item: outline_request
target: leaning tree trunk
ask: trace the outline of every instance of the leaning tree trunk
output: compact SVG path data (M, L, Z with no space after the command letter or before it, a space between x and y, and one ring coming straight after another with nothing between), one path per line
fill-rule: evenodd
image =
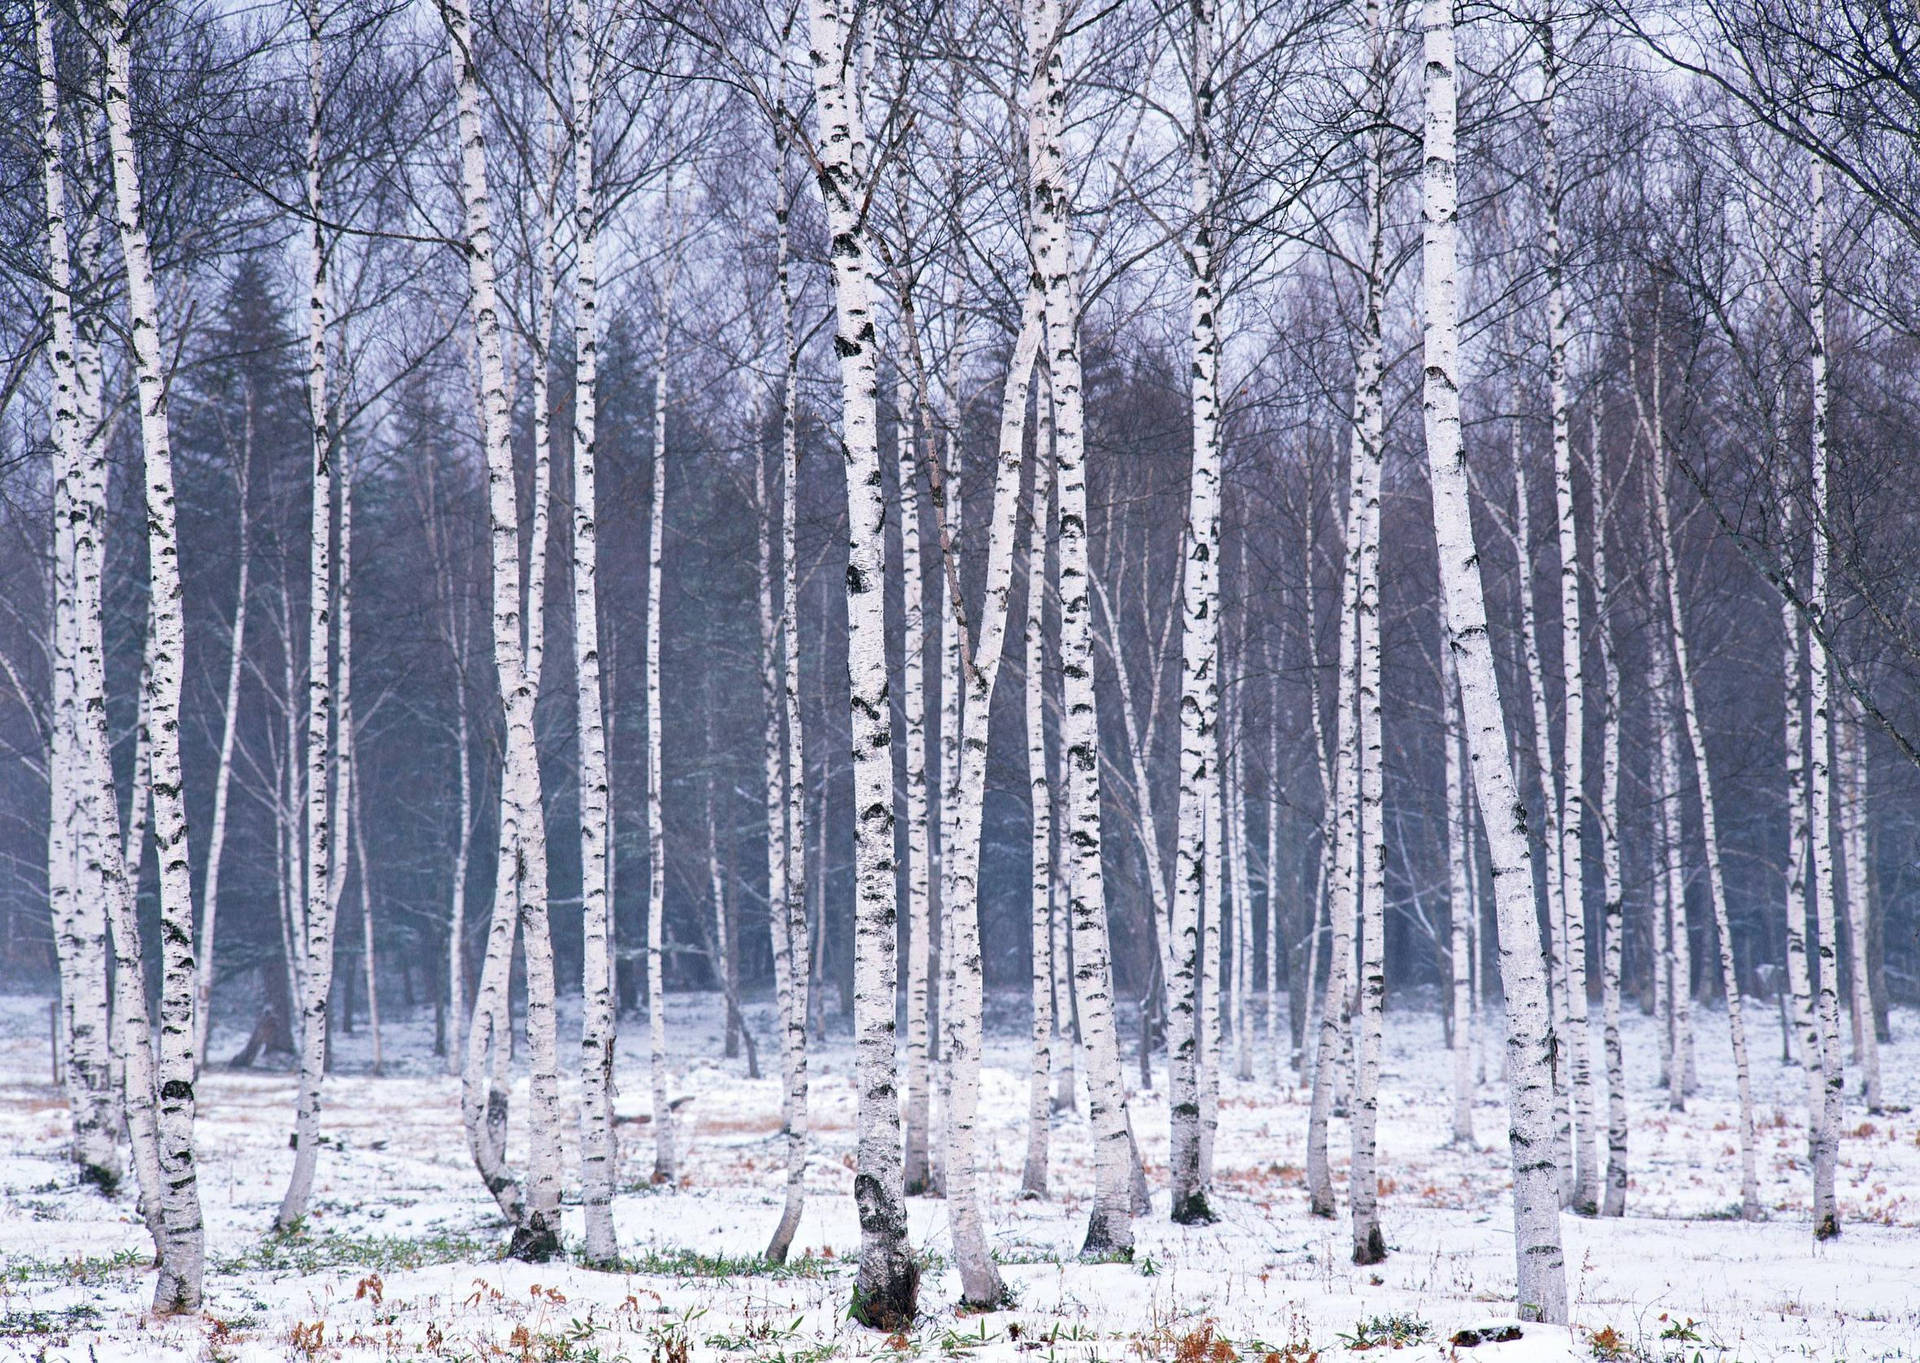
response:
M892 747L885 636L885 517L877 433L877 341L872 304L874 260L864 216L865 188L871 174L866 131L859 117L861 68L855 51L856 15L852 0L810 0L811 53L818 125L816 177L826 211L832 256L842 420L840 440L849 515L846 589L851 739L855 802L855 1008L857 1116L855 1198L863 1236L852 1314L869 1327L896 1331L916 1316L919 1266L908 1252L895 1040L897 888L892 803Z
M943 522L941 534L946 585L960 643L966 692L963 704L958 793L947 865L953 894L946 947L953 972L953 1011L946 1020L951 1087L945 1167L947 1201L955 1261L961 1276L963 1305L992 1309L1007 1296L988 1244L979 1199L974 1128L978 1111L983 1023L984 972L981 958L979 869L988 748L988 724L1007 631L1019 508L1026 407L1042 323L1039 292L1030 290L1007 378L1002 407L983 599L976 640L969 640L956 550Z
M505 1161L506 1090L489 1078L489 1066L498 1069L508 1043L507 985L515 927L524 921L529 930L529 998L534 994L534 923L545 915L545 839L533 721L538 678L529 663L539 641L533 627L522 640L523 617L531 628L537 607L532 590L523 608L517 487L499 309L480 85L472 47L471 0L448 0L440 7L456 73L464 229L487 476L492 577L492 641L505 730L494 901L480 983L475 1000L463 1081L463 1117L479 1171L514 1228L511 1256L537 1262L558 1252L558 1229L544 1195L537 1202L525 1197ZM557 1174L557 1122L549 1122L534 1113L532 1168ZM544 1057L535 1050L536 1070Z
M598 216L593 137L596 102L591 0L570 0L568 33L569 83L573 113L573 210L575 243L574 334L575 363L572 456L573 633L576 690L582 898L582 988L580 1138L586 1260L608 1264L618 1254L611 1209L618 1161L611 1106L617 1014L610 960L611 910L608 864L611 853L611 796L599 643L597 579Z
M48 879L60 978L61 1032L67 1062L64 1075L74 1134L72 1153L83 1182L110 1194L118 1187L122 1171L116 1144L108 994L106 890L97 867L102 815L117 812L110 788L102 805L88 765L95 710L83 681L99 675L101 531L105 510L94 490L94 454L103 443L83 415L90 412L97 426L100 402L93 365L80 362L81 337L75 319L71 240L66 216L64 155L51 11L37 0L33 7L47 250L53 433L55 438L55 545L54 710L49 759L50 802Z
M1513 1157L1517 1303L1522 1317L1564 1323L1568 1307L1559 1229L1559 1180L1552 1140L1551 1042L1546 969L1541 950L1529 846L1505 729L1472 524L1459 416L1455 36L1451 0L1424 0L1424 404L1428 465L1446 625L1445 645L1454 655L1479 808L1490 813L1485 824L1494 875L1502 975L1507 1000L1509 1119Z
M1813 1222L1816 1241L1832 1238L1841 1233L1834 1184L1844 1100L1844 1082L1838 1024L1837 880L1832 843L1831 731L1829 661L1816 631L1810 658L1812 861L1815 883L1818 973L1817 1000L1824 1093L1814 1146ZM1816 158L1811 166L1813 239L1809 274L1812 390L1812 433L1813 557L1810 602L1822 620L1829 613L1828 466L1829 407L1825 304L1825 197L1823 164Z
M1657 450L1651 475L1656 518L1661 532L1658 544L1667 615L1688 742L1693 753L1710 890L1728 1018L1739 1105L1741 1153L1741 1216L1748 1221L1759 1217L1755 1119L1747 1042L1725 883L1721 864L1715 805L1703 725L1689 658L1679 591L1678 570L1664 473Z
M106 70L104 94L117 226L127 276L127 298L141 418L153 639L146 695L151 725L151 793L160 887L162 963L158 1058L154 1070L160 1213L163 1231L153 1309L161 1313L191 1312L200 1306L204 1240L192 1139L195 1105L193 910L187 820L181 768L180 717L185 641L165 365L159 332L160 306L145 221L130 107L130 24L125 0L107 0L104 15Z
M1089 1120L1093 1138L1095 1189L1082 1256L1130 1257L1133 1243L1130 1146L1112 991L1100 821L1099 731L1094 681L1084 424L1077 278L1070 233L1071 210L1063 150L1066 96L1062 14L1058 0L1025 0L1025 26L1031 243L1036 270L1044 283L1045 347L1053 394L1060 525L1059 567L1065 751L1068 781L1066 839L1072 856L1069 897L1076 1019L1085 1054Z

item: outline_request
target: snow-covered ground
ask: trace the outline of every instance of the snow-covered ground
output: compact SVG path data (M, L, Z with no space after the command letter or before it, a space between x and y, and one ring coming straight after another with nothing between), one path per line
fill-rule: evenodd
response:
M1889 1116L1871 1117L1851 1098L1838 1183L1845 1235L1822 1248L1810 1240L1801 1075L1779 1063L1777 1026L1763 1010L1756 1029L1764 1223L1727 1220L1738 1193L1737 1140L1723 1014L1697 1010L1701 1091L1676 1115L1655 1090L1654 1030L1637 1015L1628 1019L1633 1181L1625 1220L1563 1219L1574 1329L1527 1326L1521 1340L1454 1349L1456 1331L1506 1315L1514 1278L1498 1050L1478 1094L1476 1150L1449 1148L1450 1066L1436 1017L1412 1010L1389 1013L1380 1123L1383 1216L1392 1254L1374 1269L1349 1264L1346 1223L1310 1219L1301 1182L1307 1095L1290 1081L1276 1089L1263 1052L1257 1082L1226 1081L1217 1151L1218 1225L1188 1230L1167 1223L1162 1186L1131 1265L1077 1263L1091 1178L1086 1124L1072 1113L1055 1118L1051 1203L1016 1201L1025 1138L1026 1048L1016 1002L996 1000L1010 1020L989 1038L982 1113L989 1224L1015 1304L1005 1311L956 1318L943 1203L912 1200L913 1241L928 1258L921 1324L906 1338L867 1333L845 1320L858 1233L850 1195L854 1107L845 1037L816 1050L812 1070L815 1155L797 1265L775 1275L753 1262L777 1218L783 1172L777 1076L747 1080L744 1061L721 1060L715 999L676 995L669 1003L687 1180L670 1193L647 1188L649 1127L622 1123L623 1187L615 1212L627 1273L500 1262L504 1230L467 1157L454 1080L432 1072L425 1019L389 1024L386 1049L405 1073L368 1076L364 1032L341 1038L322 1120L327 1133L309 1230L284 1241L267 1233L290 1166L291 1076L210 1071L199 1086L198 1150L210 1259L205 1313L184 1320L147 1317L150 1245L126 1193L111 1201L79 1188L62 1156L68 1118L49 1077L45 999L0 996L0 1358L194 1360L431 1358L662 1363L725 1358L800 1363L866 1357L1294 1363L1348 1358L1398 1320L1402 1360L1723 1359L1920 1359L1920 1185L1920 1015L1896 1016L1896 1044L1882 1052ZM1151 1175L1163 1182L1167 1145L1163 1095L1137 1097L1135 1125ZM645 1110L644 1031L630 1022L620 1044L623 1116ZM523 1157L524 1078L515 1099L513 1157ZM1335 1122L1336 1184L1344 1192L1344 1123ZM752 1010L766 1060L773 1054L765 1007ZM213 1054L231 1055L242 1037L217 1031Z

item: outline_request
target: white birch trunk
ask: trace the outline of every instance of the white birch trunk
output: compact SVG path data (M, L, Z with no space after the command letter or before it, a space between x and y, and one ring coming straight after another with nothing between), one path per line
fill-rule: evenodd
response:
M309 594L305 748L306 800L304 839L304 937L295 943L304 960L299 1036L300 1071L294 1139L295 1165L274 1222L277 1231L288 1234L304 1220L318 1158L320 1090L325 1075L337 900L329 891L333 867L333 808L329 785L333 764L332 618L333 614L332 548L333 446L327 388L328 303L327 246L324 236L320 124L324 76L321 11L311 0L307 7L307 130L305 176L306 198L307 374L310 444Z
M988 1245L980 1209L974 1131L979 1102L984 975L981 957L979 869L990 713L1007 632L1019 509L1026 408L1042 322L1039 291L1030 291L1010 365L1002 407L983 599L977 639L969 641L955 548L943 525L942 547L950 607L960 645L966 692L962 705L959 781L947 870L954 891L947 946L953 974L953 1011L946 1021L952 1090L947 1131L946 1194L956 1264L962 1279L962 1302L968 1306L999 1306L1007 1295Z
M678 1164L668 1086L664 973L665 959L664 925L665 875L662 774L661 611L666 490L667 368L678 247L669 262L662 292L654 394L645 650L647 730L649 886L647 956L648 970L649 1064L655 1155L652 1182L671 1185L678 1181Z
M1721 865L1715 805L1703 725L1690 664L1679 591L1678 569L1664 473L1658 450L1652 478L1655 512L1660 531L1659 551L1669 625L1683 713L1698 789L1709 884L1735 1069L1739 1108L1741 1155L1741 1216L1748 1221L1759 1217L1755 1121L1749 1058L1725 883Z
M164 1314L199 1309L204 1245L192 1136L195 1106L193 903L179 737L185 637L178 558L166 370L159 333L159 301L147 235L130 112L130 26L124 0L107 0L104 17L106 60L105 99L117 226L127 277L128 310L138 383L145 474L151 609L153 613L153 667L145 687L152 725L151 786L160 883L162 964L158 1059L153 1076L158 1105L155 1119L163 1232L153 1309Z
M1561 66L1550 12L1541 25L1543 48L1543 95L1541 107L1546 214L1548 362L1558 541L1563 722L1559 765L1558 845L1553 868L1558 877L1559 908L1564 922L1565 1032L1559 1041L1568 1058L1568 1081L1572 1098L1573 1210L1589 1217L1598 1212L1600 1173L1597 1161L1596 1106L1590 1055L1590 1022L1587 992L1587 932L1583 849L1585 720L1578 522L1574 494L1567 345L1567 309L1564 256L1561 241L1562 186L1557 133L1557 96Z
M1552 1092L1547 972L1540 948L1527 832L1505 731L1473 532L1459 421L1455 38L1450 0L1424 0L1424 398L1426 441L1448 646L1455 659L1477 799L1486 819L1500 927L1500 959L1507 1001L1509 1117L1514 1176L1514 1213L1518 1311L1525 1318L1564 1323L1568 1307L1558 1221L1559 1182L1552 1144Z
M574 293L574 409L572 443L572 572L582 890L582 1003L580 1135L586 1260L608 1264L618 1254L611 1209L618 1163L611 1105L617 1020L611 960L611 905L609 879L611 795L601 676L597 581L597 500L598 216L593 139L596 104L592 0L570 0L567 62L572 109L573 215L576 250Z
M1842 803L1850 975L1850 1001L1853 1023L1855 1057L1862 1070L1862 1093L1870 1114L1882 1112L1880 1063L1869 967L1870 920L1871 916L1868 832L1868 763L1864 717L1851 705L1847 720L1840 730L1845 791Z
M1549 999L1556 1050L1553 1071L1556 1157L1559 1163L1563 1206L1573 1206L1576 1191L1573 1116L1567 1076L1558 1062L1559 1046L1571 1011L1566 918L1560 838L1562 795L1557 778L1557 757L1552 740L1534 582L1530 484L1523 455L1519 418L1520 387L1517 373L1512 384L1509 453L1514 484L1515 512L1513 525L1521 615L1521 639L1532 714L1531 748L1535 778L1541 791L1543 817L1542 844L1546 857L1546 896L1549 931Z
M895 1039L898 892L895 877L890 710L885 640L885 505L882 498L876 410L877 342L872 305L874 258L862 210L870 168L855 72L855 11L849 0L810 0L810 42L818 129L816 177L826 211L836 306L835 344L841 378L841 445L849 518L846 588L850 719L855 798L855 1027L858 1104L855 1198L863 1235L853 1308L855 1318L873 1328L896 1330L916 1316L919 1267L908 1253Z
M1209 780L1205 783L1201 807L1203 866L1202 880L1198 1024L1199 1042L1196 1061L1199 1095L1199 1185L1203 1192L1211 1187L1219 1114L1219 1079L1222 1017L1222 951L1221 916L1226 902L1222 871L1219 777L1221 754L1217 721L1208 750ZM1217 633L1213 638L1217 668Z
M1053 394L1060 525L1061 662L1068 783L1066 835L1072 858L1069 893L1076 1020L1086 1052L1088 1112L1094 1145L1095 1189L1082 1255L1130 1257L1132 1246L1131 1159L1112 992L1105 888L1101 858L1099 743L1093 663L1084 425L1077 276L1070 233L1071 208L1062 147L1066 106L1062 15L1058 0L1025 0L1025 51L1032 255L1044 289L1045 345Z
M770 799L777 793L782 808L769 810L770 821L779 828L779 900L770 879L769 912L772 921L783 1080L783 1127L788 1163L784 1208L766 1254L770 1263L784 1263L803 1212L808 1148L806 1028L810 958L806 905L805 768L799 696L798 567L796 554L798 353L789 262L786 93L790 79L784 50L779 67L780 94L775 118L776 230L776 278L783 350L782 421L781 593L778 622L782 651L777 704L785 709L786 736L784 750L770 751ZM769 729L770 744L779 747L777 711Z
M546 580L551 514L552 444L550 377L551 335L557 277L553 222L560 170L557 111L549 98L542 123L541 150L549 178L540 199L531 346L533 470L524 613L522 667L529 692L529 723L520 744L517 798L524 808L521 855L526 872L520 907L525 989L525 1021L529 1066L529 1159L527 1189L529 1224L549 1229L558 1227L562 1165L555 965L547 893L547 858L543 798L532 714L543 680ZM543 1241L528 1252L535 1260L549 1253Z
M1368 22L1372 51L1370 81L1377 113L1370 135L1367 174L1367 270L1362 335L1356 364L1354 432L1351 457L1362 466L1362 494L1358 508L1357 541L1359 804L1359 945L1356 1009L1352 1030L1354 1057L1351 1121L1350 1206L1354 1263L1373 1264L1387 1257L1378 1211L1377 1145L1378 1091L1385 993L1385 856L1381 674L1380 503L1385 440L1384 349L1382 330L1386 269L1384 258L1384 180L1386 109L1385 31L1378 3L1369 2Z
M900 537L903 571L903 620L905 753L908 872L907 1084L904 1185L907 1195L923 1194L931 1185L930 1132L931 1041L929 1007L929 973L933 962L930 935L932 929L925 659L926 638L917 461L914 437L915 392L909 379L903 376L897 391L897 470L900 500Z
M1624 1055L1620 1030L1624 933L1624 888L1620 832L1621 716L1620 676L1614 636L1606 552L1606 517L1600 512L1604 465L1597 410L1590 423L1590 447L1595 516L1593 536L1593 581L1602 670L1602 824L1604 885L1602 960L1603 1045L1608 1104L1607 1161L1601 1214L1612 1218L1624 1215L1628 1182L1627 1158L1629 1126L1626 1102Z
M1234 902L1233 933L1233 1025L1236 1043L1236 1078L1241 1081L1253 1080L1251 995L1253 982L1253 926L1246 816L1243 713L1237 711L1231 731L1232 743L1228 761L1227 835L1230 879Z
M1193 104L1188 139L1191 237L1183 244L1190 276L1191 399L1193 448L1183 546L1179 787L1175 865L1169 936L1168 1016L1171 1216L1178 1225L1213 1222L1205 1181L1202 1074L1207 1012L1202 964L1203 904L1207 897L1204 810L1209 784L1217 780L1219 686L1213 620L1218 608L1216 542L1211 534L1219 501L1218 377L1219 359L1212 254L1212 61L1214 16L1211 0L1196 0L1191 9Z
M102 838L101 816L118 812L109 789L103 806L89 768L92 719L88 681L98 671L102 506L94 485L95 432L86 426L88 415L98 423L97 365L83 363L74 307L72 248L66 212L64 153L51 11L37 0L33 8L38 76L40 146L46 219L52 418L55 441L55 528L54 716L49 756L50 815L48 877L61 989L61 1038L66 1062L63 1072L74 1132L72 1151L82 1182L112 1194L122 1173L116 1143L108 993L106 892L93 850Z
M1028 1142L1021 1185L1022 1198L1046 1200L1050 1149L1052 1040L1056 1024L1053 994L1054 963L1053 958L1052 793L1045 727L1046 689L1044 626L1047 583L1047 536L1052 514L1050 395L1043 384L1037 400L1037 427L1027 546L1026 612L1024 624L1024 707L1030 799L1031 1064L1029 1082Z
M1451 655L1443 655L1443 685L1447 718L1444 731L1449 879L1449 941L1451 1032L1454 1072L1452 1141L1463 1148L1474 1148L1473 1117L1474 1082L1473 1059L1472 954L1470 941L1474 915L1467 865L1473 855L1467 813L1468 796L1461 747L1464 736Z
M1817 935L1817 1008L1821 1046L1822 1105L1814 1142L1813 1219L1815 1240L1834 1238L1841 1232L1834 1186L1844 1102L1844 1081L1838 1025L1837 877L1832 839L1833 819L1829 661L1817 638L1810 649L1811 844ZM1828 472L1829 409L1825 282L1826 223L1824 165L1816 158L1811 165L1812 246L1809 271L1812 397L1813 560L1810 599L1814 611L1824 617L1829 609Z
M531 1207L505 1163L506 1090L488 1075L501 1066L508 1044L506 995L515 927L533 904L545 912L545 845L533 724L536 679L530 673L523 623L516 479L510 439L509 399L496 285L495 253L480 88L473 52L470 0L449 0L440 7L456 75L464 228L487 474L492 585L491 622L494 659L506 729L494 898L486 953L470 1026L463 1084L463 1110L469 1141L481 1175L515 1229L512 1257L538 1261L558 1251L557 1226L548 1220L545 1207ZM559 1134L535 1116L533 1145L537 1150Z
M247 430L237 477L238 514L234 533L238 568L222 714L222 727L197 944L196 999L196 1055L204 1066L211 1023L211 1000L220 875L227 828L228 803L238 722L248 607L250 570L251 510L248 497L253 415L250 403L246 416Z

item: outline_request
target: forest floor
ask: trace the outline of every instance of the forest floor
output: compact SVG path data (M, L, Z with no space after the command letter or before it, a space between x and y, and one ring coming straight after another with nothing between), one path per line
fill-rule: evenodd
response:
M1870 1117L1851 1092L1838 1180L1844 1235L1818 1248L1810 1238L1802 1076L1780 1062L1777 1020L1762 1008L1755 1030L1765 1221L1737 1222L1738 1144L1723 1013L1697 1009L1699 1092L1676 1114L1656 1089L1655 1029L1635 1013L1627 1022L1632 1184L1624 1220L1563 1219L1573 1328L1527 1327L1521 1340L1456 1349L1456 1331L1510 1316L1514 1269L1498 1046L1484 1043L1488 1081L1478 1086L1475 1148L1449 1145L1451 1064L1435 1016L1407 1008L1389 1012L1380 1114L1382 1208L1391 1257L1372 1269L1351 1266L1347 1223L1309 1218L1301 1179L1308 1095L1291 1080L1276 1089L1264 1046L1252 1081L1225 1080L1217 1146L1217 1225L1186 1230L1166 1221L1164 1088L1136 1099L1135 1126L1156 1191L1156 1213L1139 1221L1132 1264L1077 1262L1092 1178L1087 1125L1073 1112L1054 1118L1051 1202L1015 1200L1026 1142L1027 1048L1018 1000L993 1001L981 1118L988 1227L1015 1304L1000 1312L959 1316L943 1203L911 1200L912 1241L927 1261L921 1324L904 1337L865 1332L845 1319L859 1234L850 1195L855 1106L844 1030L815 1052L811 1073L815 1154L795 1262L775 1273L757 1259L780 1209L779 1084L720 1057L717 999L676 994L668 1005L686 1180L674 1191L651 1189L643 1026L626 1021L620 1045L622 1190L614 1207L625 1271L503 1263L504 1228L473 1170L459 1122L457 1081L435 1071L425 1019L387 1025L388 1076L369 1075L365 1029L339 1037L312 1213L302 1234L275 1238L268 1229L289 1171L294 1084L287 1074L210 1070L199 1086L198 1154L209 1254L204 1314L168 1320L147 1316L152 1250L131 1201L79 1189L64 1157L66 1109L49 1079L46 999L0 996L0 1357L60 1360L461 1360L803 1363L872 1358L1213 1363L1332 1363L1388 1347L1397 1363L1810 1359L1828 1363L1920 1359L1920 1112L1920 1015L1901 1013L1883 1060L1888 1115ZM524 1157L525 1075L515 1095L511 1152ZM774 1063L769 1007L751 1007L764 1062ZM1332 1140L1344 1218L1346 1124L1336 1119ZM231 1055L242 1036L216 1030L214 1055Z

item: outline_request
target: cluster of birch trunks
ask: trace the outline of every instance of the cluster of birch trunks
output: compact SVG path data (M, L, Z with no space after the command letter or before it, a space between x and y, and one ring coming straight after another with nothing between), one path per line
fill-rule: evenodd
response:
M1165 1035L1169 1215L1183 1225L1217 1216L1213 1166L1223 1070L1252 1081L1262 998L1274 1082L1291 1082L1290 1061L1311 1083L1306 1178L1310 1211L1337 1214L1328 1130L1344 1110L1352 1141L1347 1209L1357 1263L1388 1254L1376 1136L1388 962L1391 855L1383 736L1383 505L1396 430L1391 286L1404 259L1416 258L1422 448L1441 628L1448 977L1455 1138L1473 1142L1476 1029L1503 1026L1518 1307L1523 1316L1564 1322L1561 1214L1622 1215L1630 1163L1621 1009L1628 928L1622 844L1624 591L1656 622L1644 656L1658 870L1646 920L1664 1083L1676 1109L1694 1085L1688 829L1697 829L1738 1092L1739 1214L1761 1216L1746 1002L1687 602L1682 590L1675 472L1716 505L1670 428L1667 359L1688 338L1655 307L1633 370L1614 390L1575 378L1573 354L1584 331L1563 241L1559 113L1568 51L1587 21L1549 11L1525 20L1537 139L1552 531L1537 536L1514 378L1505 454L1512 502L1469 475L1461 363L1469 263L1490 249L1462 229L1457 16L1448 0L1363 1L1338 38L1354 76L1350 261L1360 315L1343 384L1349 417L1336 655L1312 670L1312 761L1323 806L1306 939L1302 1045L1283 1055L1286 941L1275 889L1280 821L1270 807L1254 847L1249 769L1265 736L1223 679L1246 641L1226 637L1225 204L1243 150L1215 102L1246 60L1245 15L1202 0L1153 39L1177 52L1178 136L1172 140L1184 216L1164 225L1185 303L1187 462L1178 574L1177 799L1156 813L1150 698L1114 648L1116 606L1094 571L1086 373L1087 261L1096 244L1073 203L1087 176L1067 52L1123 20L1064 0L1022 0L1002 83L1008 136L1018 144L1018 316L1003 348L985 525L964 525L959 384L934 366L925 313L968 314L957 275L950 297L917 295L911 243L875 204L913 194L893 141L913 78L878 39L886 18L850 0L814 0L751 36L747 19L699 5L677 18L756 112L772 203L777 331L751 397L776 434L752 456L768 912L787 1195L765 1257L788 1255L804 1208L814 919L796 543L806 333L790 214L810 177L824 225L833 367L823 407L845 478L845 664L853 820L853 1024L858 1104L856 1317L891 1331L919 1312L920 1263L907 1239L906 1197L945 1198L962 1301L992 1308L1007 1298L990 1246L976 1139L987 983L981 892L991 714L1003 663L1019 640L1030 836L1032 1069L1022 1195L1047 1197L1054 1111L1083 1092L1092 1139L1091 1259L1132 1254L1135 1220L1156 1207L1135 1126L1157 1118L1123 1074L1102 783L1130 784L1150 889L1152 970L1143 1029ZM158 1253L156 1310L198 1307L205 1259L193 1151L195 1084L206 1060L221 860L247 627L247 546L240 550L211 830L196 904L180 758L185 643L170 427L168 344L136 148L127 0L33 4L54 484L48 889L61 984L60 1038L81 1176L111 1193L121 1179L121 1129ZM530 1261L565 1253L562 1191L578 1181L586 1264L618 1263L613 1105L619 953L596 476L604 176L595 131L621 6L552 0L541 10L546 78L516 128L544 173L531 224L526 444L503 290L497 111L472 0L436 0L421 20L450 68L473 419L483 454L491 667L498 686L498 814L479 978L469 984L465 833L453 873L446 994L461 1024L450 1064L477 1173ZM1765 452L1784 484L1810 487L1809 571L1762 565L1779 601L1788 813L1783 984L1792 1056L1806 1073L1814 1235L1840 1230L1834 1185L1843 1107L1843 1002L1853 1014L1867 1105L1880 1104L1867 937L1866 726L1904 743L1857 672L1838 663L1830 539L1826 164L1793 161L1803 175L1809 300L1800 350L1810 438ZM351 426L331 265L343 228L329 197L328 74L346 27L318 0L296 8L305 132L298 222L309 506L303 707L288 706L286 809L296 821L281 910L297 1049L293 1174L274 1223L297 1229L320 1155L338 924L352 860L362 903L368 1003L374 1006L372 911L354 758ZM670 952L661 686L670 366L678 249L656 273L659 315L645 576L646 982L654 1182L682 1175L665 1004ZM142 469L147 603L137 755L125 817L107 721L104 579L111 371L131 366ZM550 595L569 603L577 826L552 829L537 718ZM579 980L559 980L549 891L549 837L579 840ZM1489 534L1520 563L1517 662L1497 659L1484 572ZM530 1077L524 1169L507 1158L515 951L524 967L524 1062ZM159 872L159 1000L148 999L137 870L150 844ZM675 241L703 207L669 172L659 199ZM459 826L474 826L469 721L459 709ZM562 1076L578 1078L578 1164L567 1167ZM707 853L719 958L731 927L712 841ZM1549 543L1558 601L1542 604L1526 564ZM1103 752L1101 706L1117 696L1128 744ZM96 286L119 262L125 315L107 315ZM110 193L110 213L72 212L88 175ZM1417 233L1395 193L1417 151ZM719 965L731 1027L742 1026L741 979ZM1480 1004L1482 956L1497 960L1498 1014ZM557 999L578 984L577 1050Z

